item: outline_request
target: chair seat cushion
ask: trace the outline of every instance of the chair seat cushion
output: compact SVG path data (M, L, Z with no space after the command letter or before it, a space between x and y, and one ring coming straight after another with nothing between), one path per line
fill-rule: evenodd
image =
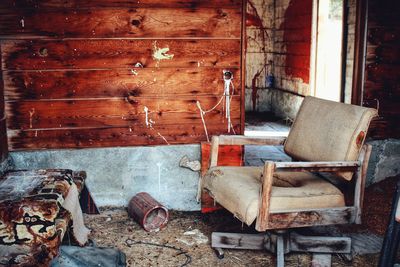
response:
M214 167L209 170L205 176L203 182L204 187L216 201L247 225L251 225L257 217L260 197L261 182L261 178L263 167L249 167ZM303 209L307 210L321 208L341 207L345 206L344 197L341 191L329 182L309 172L275 172L271 197L271 212L279 212Z

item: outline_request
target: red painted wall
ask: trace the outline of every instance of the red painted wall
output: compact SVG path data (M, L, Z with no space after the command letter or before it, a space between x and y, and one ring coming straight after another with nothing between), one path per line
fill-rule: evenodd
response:
M283 38L286 49L285 74L294 78L301 78L304 83L309 83L310 60L311 38L312 16L312 0L292 0L285 12L284 20L280 27L281 30L284 30L284 38Z

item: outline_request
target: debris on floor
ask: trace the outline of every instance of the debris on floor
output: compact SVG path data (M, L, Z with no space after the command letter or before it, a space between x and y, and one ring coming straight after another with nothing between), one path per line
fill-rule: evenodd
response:
M129 217L127 211L122 208L104 208L100 215L85 215L85 223L92 229L91 238L100 246L114 247L126 253L127 266L186 266L189 262L189 266L275 266L276 262L273 254L263 251L239 250L224 250L226 256L222 260L217 258L214 251L211 247L208 239L213 231L242 232L254 231L254 228L245 227L228 212L220 211L208 214L202 214L198 212L187 212L171 211L168 226L162 231L156 232L147 232L137 223ZM363 224L356 226L335 227L334 231L339 231L346 235L350 234L354 239L354 245L364 243L365 248L359 246L352 260L337 254L332 255L332 267L339 267L345 266L362 267L377 266L379 255L379 245L387 223L387 218L390 212L390 203L397 179L390 179L368 188L366 192L365 212L363 216ZM313 255L305 253L290 253L285 256L285 267L310 267ZM105 223L106 218L113 219ZM383 189L382 195L378 189Z
M126 253L127 266L181 266L187 262L190 256L190 266L275 266L275 255L264 251L238 250L224 250L226 256L222 260L217 258L214 251L201 235L209 239L212 231L226 229L226 231L241 231L243 225L237 220L233 224L228 222L232 221L232 214L222 211L205 215L198 212L182 212L174 211L170 212L170 219L166 228L158 232L147 232L137 223L129 217L125 209L108 208L103 210L100 215L85 215L85 222L92 230L91 238L100 246L114 247ZM332 256L332 267L346 266L365 267L377 265L379 253L363 255L356 255L352 262L336 255ZM310 266L312 255L304 253L291 253L284 256L286 267ZM111 215L113 220L105 224L104 220ZM180 239L184 240L188 243L177 241ZM252 230L244 227L243 231Z
M194 230L187 231L183 233L182 237L176 239L177 241L185 244L190 246L209 243L209 239L198 229L194 229Z
M162 204L155 200L152 196L145 192L141 192L132 197L128 205L128 211L129 215L143 227L146 231L151 232L157 232L164 228L168 221L169 215L168 211Z

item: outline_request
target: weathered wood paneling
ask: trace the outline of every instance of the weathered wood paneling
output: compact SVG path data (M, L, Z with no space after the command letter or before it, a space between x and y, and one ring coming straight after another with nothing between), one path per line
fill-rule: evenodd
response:
M168 7L180 8L211 7L222 7L241 8L241 0L165 0L161 1L147 0L94 0L87 1L79 0L2 0L0 3L0 9L20 8L31 9L55 9L72 8L76 9L97 8L118 8L122 7L129 8L153 8Z
M6 159L8 155L7 134L6 121L5 116L4 95L4 87L3 78L0 72L0 163L4 161ZM0 61L1 59L1 47L0 49ZM1 65L0 67L0 71L1 71Z
M240 9L202 8L183 8L179 9L167 8L143 8L135 9L130 9L90 9L82 10L46 11L38 9L33 12L29 9L12 9L8 12L0 12L0 35L10 38L45 37L71 38L75 37L84 38L120 38L124 37L137 38L152 37L150 38L195 37L240 38L240 30L241 14Z
M6 122L5 118L4 118L0 120L0 163L4 161L8 156L8 152L7 135Z
M33 70L66 69L84 69L93 68L97 69L124 68L133 68L138 62L144 67L218 67L228 68L240 66L240 40L234 40L133 40L120 39L116 40L78 40L56 41L37 40L31 41L2 41L3 62L2 60L3 70Z
M62 99L89 98L124 97L159 97L171 95L178 96L211 95L223 95L224 83L222 76L224 68L172 68L168 69L154 68L134 68L130 69L90 70L48 71L4 71L3 76L5 87L5 101L19 100ZM240 88L240 69L230 68L234 76L234 84L235 88ZM237 89L235 93L240 95L241 91Z
M400 21L398 16L400 13L400 5L398 1L394 0L381 1L375 0L370 0L368 10L367 47L365 77L365 81L363 95L363 105L378 108L380 117L371 123L370 135L375 138L390 138L388 137L400 138L400 127L398 126L400 119L400 110L399 108L400 98Z
M199 124L184 124L156 126L149 128L145 126L119 127L110 127L82 129L76 128L55 130L11 130L8 132L9 136L9 145L12 150L42 149L65 148L109 147L116 146L158 145L176 144L200 142L206 140L203 126L200 122ZM209 123L208 128L209 134L214 135L224 134L226 130L221 128L221 124L214 125ZM233 121L235 131L240 131L240 121Z
M12 101L6 102L6 110L9 129L34 129L53 128L78 127L131 126L139 124L146 125L144 108L148 107L148 121L153 120L155 126L168 124L171 125L201 123L201 118L195 101L199 101L204 110L212 108L218 101L220 97L175 98L171 96L160 98L145 98L129 97L125 99L62 100L42 101ZM223 124L226 120L221 105L212 112L205 115L208 124L216 124L221 123L221 128L226 128ZM240 119L240 98L236 96L232 98L231 119Z
M31 149L118 146L193 143L207 140L197 101L205 111L211 108L222 98L224 87L223 70L233 71L235 92L231 104L231 120L236 133L242 132L242 101L241 70L242 0L190 0L186 1L168 0L117 1L113 0L88 1L66 0L5 0L0 3L0 25L1 67L4 80L9 147L13 150ZM205 115L205 124L210 135L227 133L227 123L223 105L219 105L215 110Z

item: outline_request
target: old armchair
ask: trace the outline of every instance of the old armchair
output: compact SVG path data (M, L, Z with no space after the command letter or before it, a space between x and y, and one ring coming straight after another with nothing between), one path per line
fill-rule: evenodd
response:
M203 179L203 187L215 201L232 213L240 220L250 226L255 222L255 229L262 234L212 233L212 247L219 250L223 248L254 249L266 249L276 253L278 266L284 266L284 254L293 251L305 251L319 253L350 253L351 239L346 237L311 237L300 235L288 230L301 227L338 224L361 223L361 215L366 172L371 149L371 145L363 145L371 119L378 114L374 109L324 100L313 97L305 97L287 138L259 138L240 136L213 136L211 148L210 167ZM264 168L251 166L235 167L218 166L218 145L251 145L284 145L284 152L293 158L293 162L265 162ZM337 181L350 184L354 178L354 200L346 200L344 195L337 185ZM325 179L320 173L334 173L334 179Z

